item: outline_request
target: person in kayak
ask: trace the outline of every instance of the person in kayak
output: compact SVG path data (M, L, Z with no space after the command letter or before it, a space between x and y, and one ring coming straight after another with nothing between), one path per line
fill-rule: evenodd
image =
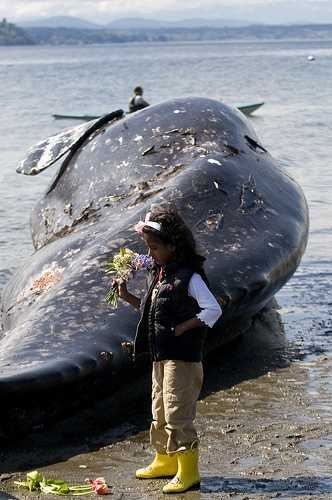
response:
M139 86L138 86L134 88L134 94L129 103L129 113L131 113L149 106L149 104L143 97L143 88Z

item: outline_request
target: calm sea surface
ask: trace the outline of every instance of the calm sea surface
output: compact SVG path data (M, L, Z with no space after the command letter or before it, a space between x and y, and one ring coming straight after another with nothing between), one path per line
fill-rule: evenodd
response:
M290 341L301 348L308 359L324 354L330 361L332 353L332 296L331 292L332 262L332 42L209 43L117 44L105 46L71 47L0 47L0 99L2 111L0 117L0 291L13 272L32 251L29 227L29 212L56 171L55 167L33 178L15 174L15 168L30 146L66 127L73 127L77 122L54 121L51 113L101 114L117 108L126 108L132 88L139 83L144 87L147 100L155 103L171 98L192 95L221 99L227 103L236 105L265 101L265 106L251 119L262 144L277 158L288 172L302 185L309 204L311 224L309 246L300 267L295 275L277 296L286 333ZM315 380L331 388L331 362L324 371L312 376L311 391L315 391ZM315 55L315 61L308 62L307 55ZM321 403L330 409L331 399Z

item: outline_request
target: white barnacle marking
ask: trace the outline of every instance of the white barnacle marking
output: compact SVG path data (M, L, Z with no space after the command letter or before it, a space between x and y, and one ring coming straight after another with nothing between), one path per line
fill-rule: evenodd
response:
M81 312L85 313L88 312L89 312L90 308L89 306L85 305L83 306L81 306Z
M123 143L123 138L121 137L119 137L118 140L121 146Z
M131 164L127 161L123 160L121 163L116 166L117 169L129 167L128 166Z
M69 250L66 254L63 255L63 259L70 258L74 255L80 252L82 250L79 248L75 249L73 249Z
M177 109L173 110L173 113L176 114L182 113L186 113L186 110L180 109Z
M111 139L109 137L105 142L106 146L107 145L111 143Z
M188 146L185 146L182 148L182 152L185 153L191 152L195 151L195 147L194 146L186 145Z
M143 136L139 135L136 135L134 139L132 139L136 142L139 142L143 140Z
M215 159L208 159L208 163L213 164L215 164L220 166L222 165L221 162Z
M241 245L239 243L236 243L232 244L224 245L223 250L229 252L235 252L240 250L241 249Z

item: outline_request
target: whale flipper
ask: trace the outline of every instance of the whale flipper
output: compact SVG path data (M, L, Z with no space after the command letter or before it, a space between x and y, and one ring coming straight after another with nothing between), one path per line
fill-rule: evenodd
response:
M17 173L34 176L51 166L64 156L70 151L74 151L78 147L97 130L104 125L123 116L123 110L119 110L105 115L98 119L79 125L47 138L38 143L29 150L27 156L21 162L16 171Z

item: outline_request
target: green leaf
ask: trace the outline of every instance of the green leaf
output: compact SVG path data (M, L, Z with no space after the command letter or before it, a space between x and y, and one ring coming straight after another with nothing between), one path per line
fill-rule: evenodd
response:
M94 492L91 485L86 483L70 486L68 485L66 481L59 479L45 479L43 475L37 471L33 471L27 474L27 481L13 481L17 486L26 488L32 491L38 490L45 494L51 494L61 496L71 494L72 496L89 495Z
M118 304L118 290L114 287L112 287L106 295L105 298L106 302L113 308L116 309Z
M40 487L40 483L45 480L44 479L43 475L38 471L36 470L28 473L27 474L27 479L28 487L30 491L38 490Z
M35 470L28 473L27 474L27 478L28 482L30 480L34 482L35 483L39 483L43 481L44 479L43 475L39 472L40 471Z

